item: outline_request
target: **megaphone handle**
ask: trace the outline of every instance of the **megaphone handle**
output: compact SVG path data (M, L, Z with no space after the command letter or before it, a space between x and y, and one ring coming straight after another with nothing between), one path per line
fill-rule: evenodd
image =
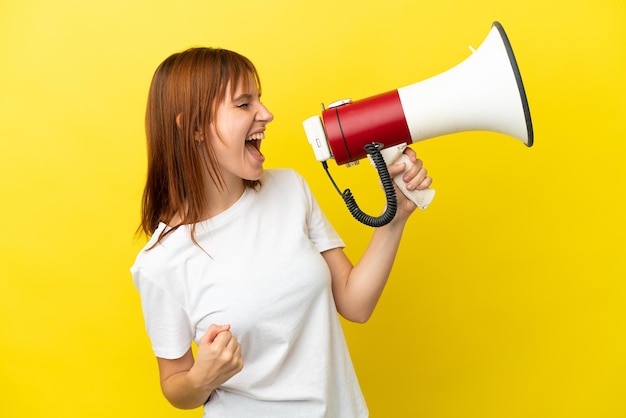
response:
M403 180L403 176L412 163L407 155L403 153L404 149L407 147L406 144L402 144L380 150L383 156L387 165L404 162L407 168L401 173L394 177L394 183L398 186L405 196L415 203L420 210L425 210L434 198L435 190L430 188L422 190L408 190L404 181Z

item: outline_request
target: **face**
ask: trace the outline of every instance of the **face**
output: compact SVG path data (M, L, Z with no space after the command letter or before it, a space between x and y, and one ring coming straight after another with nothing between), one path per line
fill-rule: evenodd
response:
M233 96L229 98L229 94L216 110L216 123L212 123L210 127L209 138L215 151L226 185L242 180L257 180L261 177L265 158L261 151L261 144L267 124L273 120L273 115L261 102L257 86L251 74L248 79L238 85Z

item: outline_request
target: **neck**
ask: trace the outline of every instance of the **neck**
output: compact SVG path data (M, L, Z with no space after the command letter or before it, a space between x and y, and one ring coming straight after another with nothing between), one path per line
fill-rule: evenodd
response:
M228 209L238 201L244 193L246 186L240 178L239 181L234 181L230 183L226 183L220 188L212 182L206 187L205 192L209 206L201 217L201 220L206 220L218 215ZM183 213L178 213L166 223L171 226L182 224L184 217Z
M239 178L234 178L229 181L225 178L225 182L220 188L212 182L208 182L205 192L209 206L207 212L203 218L208 219L221 213L228 209L238 201L244 193L246 186L243 180Z

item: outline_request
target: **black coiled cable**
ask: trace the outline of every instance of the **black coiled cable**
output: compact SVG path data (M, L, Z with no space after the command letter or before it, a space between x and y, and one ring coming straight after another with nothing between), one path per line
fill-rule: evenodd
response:
M386 163L380 151L382 144L378 143L366 144L364 148L371 157L381 180L385 194L387 203L386 210L382 215L375 217L368 215L361 210L351 192L349 188L341 192L330 175L327 165L323 164L327 173L333 184L342 197L348 209L356 220L368 226L377 228L385 225L392 221L397 211L397 201L393 182L388 171Z

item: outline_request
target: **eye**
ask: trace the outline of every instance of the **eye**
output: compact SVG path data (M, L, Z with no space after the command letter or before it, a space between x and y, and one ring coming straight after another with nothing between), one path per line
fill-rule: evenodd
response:
M247 108L249 105L249 103L240 103L242 104L238 104L237 107L238 108Z

